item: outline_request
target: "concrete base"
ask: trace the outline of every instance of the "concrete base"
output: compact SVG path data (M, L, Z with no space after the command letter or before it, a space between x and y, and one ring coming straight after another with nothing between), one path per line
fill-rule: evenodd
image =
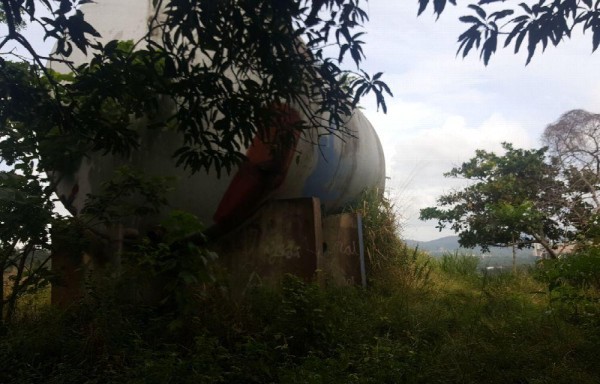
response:
M74 302L82 298L84 294L84 289L85 277L90 274L92 267L92 259L89 253L85 253L81 251L80 244L74 245L74 243L86 242L87 251L97 253L95 244L90 241L89 236L77 233L83 237L76 240L64 238L65 236L56 236L53 232L52 237L51 272L55 276L55 280L52 284L51 289L51 304L64 309Z
M83 276L82 269L82 257L70 254L65 248L59 249L55 248L52 253L52 273L57 276L56 281L53 282L51 288L51 304L61 308L65 308L70 304L82 297Z
M111 241L107 238L102 238L88 230L74 231L68 235L73 238L66 238L64 234L52 234L51 272L56 277L51 287L51 304L63 308L67 307L76 301L84 297L86 283L103 273L117 274L119 269L117 265L120 261L120 241Z
M344 285L357 284L361 282L358 223L356 214L348 213L322 217L319 198L300 198L299 199L279 200L268 202L250 219L233 231L213 241L208 247L217 252L221 266L225 269L231 293L235 297L243 296L248 289L257 285L276 284L287 274L293 274L307 281L317 281L321 284ZM64 307L82 296L84 281L98 263L93 259L103 255L114 254L119 248L107 244L89 252L92 257L85 254L73 255L68 247L61 247L57 240L53 256L53 271L61 276L60 283L52 286L52 303ZM116 264L103 262L106 267Z
M250 287L263 284L276 284L287 273L293 274L307 281L315 279L319 262L322 258L322 235L320 203L318 198L279 200L270 202L261 208L256 215L239 228L216 240L211 246L218 254L227 271L231 290L235 296L242 294Z
M323 219L323 259L321 266L326 283L338 286L345 285L361 285L360 248L359 231L357 214L353 213L344 213L335 215L328 216Z
M227 269L231 291L234 296L240 296L253 286L267 284L276 284L288 273L293 274L307 281L317 281L322 285L352 285L361 283L361 277L358 222L356 214L346 213L322 217L318 198L300 198L294 199L273 201L264 206L255 216L233 232L215 241L212 246Z

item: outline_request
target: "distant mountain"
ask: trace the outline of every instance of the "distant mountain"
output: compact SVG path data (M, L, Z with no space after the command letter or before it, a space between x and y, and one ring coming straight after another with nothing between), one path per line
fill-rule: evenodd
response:
M480 248L469 249L460 247L458 240L458 236L447 236L435 240L427 241L404 240L409 247L417 247L421 250L426 252L435 257L439 257L445 254L458 252L460 254L472 255L482 257L482 263L489 265L510 265L512 262L512 247L490 247L490 252L484 254ZM537 259L533 254L532 249L525 249L521 250L517 250L516 254L519 264L533 264Z
M426 251L432 255L432 256L449 252L454 252L457 250L464 253L473 253L475 250L460 248L458 241L458 236L447 236L435 240L425 241L405 240L406 244L412 247L417 247L421 250Z

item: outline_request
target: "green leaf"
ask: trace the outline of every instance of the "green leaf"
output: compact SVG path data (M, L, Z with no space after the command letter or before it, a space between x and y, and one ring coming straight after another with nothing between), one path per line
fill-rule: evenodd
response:
M469 8L473 9L478 14L481 19L485 20L487 17L487 15L485 11L480 7L474 4L469 4L468 7Z
M598 17L595 22L595 23L592 28L593 36L593 42L592 40L593 50L591 51L595 52L600 44L600 17Z
M446 5L446 0L434 0L434 11L438 16L439 17L444 10Z
M418 16L419 15L421 15L425 10L426 9L429 2L429 0L418 0L419 2Z
M482 24L481 20L473 16L461 16L463 17L459 17L459 20L464 23L467 23Z
M487 40L484 43L482 47L482 52L481 54L483 58L484 63L486 66L489 62L490 58L493 53L495 53L497 46L497 33L491 33Z
M492 13L489 17L489 18L494 20L496 21L504 18L510 15L514 14L514 10L508 9L506 10L500 11Z

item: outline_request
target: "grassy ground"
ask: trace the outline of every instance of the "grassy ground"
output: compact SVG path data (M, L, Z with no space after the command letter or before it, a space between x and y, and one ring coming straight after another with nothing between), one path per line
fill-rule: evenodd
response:
M279 289L258 288L241 303L228 301L220 289L197 298L197 311L180 318L155 308L126 305L97 292L69 311L60 313L51 309L21 310L20 322L4 329L0 342L0 383L269 383L600 383L600 367L597 363L597 352L600 348L600 321L595 293L588 291L575 295L551 296L546 284L534 279L532 271L520 270L518 274L479 275L471 260L457 256L452 260L414 260L410 268L421 271L410 281L398 279L392 269L375 280L368 292L357 288L322 289L289 276Z

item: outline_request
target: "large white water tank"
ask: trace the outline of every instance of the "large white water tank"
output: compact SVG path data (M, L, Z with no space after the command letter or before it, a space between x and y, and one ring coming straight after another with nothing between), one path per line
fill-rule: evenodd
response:
M355 110L345 126L355 135L342 138L332 135L320 136L316 130L304 132L298 141L296 147L291 149L274 164L272 156L260 140L256 137L250 146L243 149L248 159L239 169L218 177L216 171L193 173L174 166L173 154L182 144L182 139L175 132L140 129L140 149L127 157L100 154L96 153L82 159L75 172L62 175L56 192L75 215L83 209L87 194L100 192L102 184L111 178L115 170L124 164L142 170L146 175L175 177L174 189L169 194L169 209L185 210L198 216L207 227L231 227L240 223L266 200L302 197L319 197L325 212L333 212L357 200L364 189L376 187L383 189L385 178L385 162L381 145L376 133L371 124L359 110ZM86 19L103 36L99 40L105 43L111 40L137 40L146 33L149 18L153 15L152 0L104 0L81 7ZM70 58L77 64L86 62L89 58L76 50ZM127 225L142 227L148 225L149 221L127 223ZM59 64L53 64L56 71L67 71ZM320 137L317 144L313 137ZM291 114L295 114L292 105Z

